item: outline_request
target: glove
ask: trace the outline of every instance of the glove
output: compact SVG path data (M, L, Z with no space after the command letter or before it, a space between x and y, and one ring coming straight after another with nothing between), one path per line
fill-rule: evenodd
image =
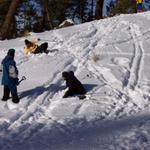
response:
M19 85L19 79L17 77L15 80L16 85Z

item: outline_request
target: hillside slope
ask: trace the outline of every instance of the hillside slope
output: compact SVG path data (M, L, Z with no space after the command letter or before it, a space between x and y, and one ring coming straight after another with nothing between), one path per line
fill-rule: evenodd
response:
M123 15L107 19L92 22L66 28L38 34L33 33L28 37L19 38L12 40L0 41L0 51L1 49L0 61L4 58L9 48L16 48L16 59L20 79L24 74L27 79L20 84L18 88L19 95L21 99L19 105L13 106L10 99L7 103L0 101L0 150L30 150L34 149L39 150L101 150L118 150L125 149L129 150L138 149L148 149L150 146L149 124L150 126L150 114L149 110L150 106L150 43L150 12L133 15ZM81 100L76 97L63 99L64 89L65 84L61 76L63 71L67 71L72 70L78 78L84 85L87 91L86 99ZM50 54L41 54L24 56L23 52L24 42L25 38L30 39L34 37L40 38L40 43L47 41L49 45ZM0 97L2 97L2 85L0 88Z

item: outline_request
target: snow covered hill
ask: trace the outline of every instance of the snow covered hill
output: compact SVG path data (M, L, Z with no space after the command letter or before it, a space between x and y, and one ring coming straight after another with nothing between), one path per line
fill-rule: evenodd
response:
M107 19L92 22L43 33L38 34L32 33L31 36L10 40L0 41L0 51L1 49L0 61L4 58L9 48L16 48L16 60L20 78L24 75L27 79L20 84L18 88L19 94L21 98L20 103L13 108L9 109L12 105L10 99L7 103L0 101L0 150L136 150L146 150L150 149L150 110L150 42L150 12L131 15L123 15ZM75 97L63 99L62 97L65 91L64 86L65 84L61 76L63 71L68 71L70 70L74 71L79 80L83 83L87 91L87 97L83 101ZM34 37L40 38L40 43L48 41L50 54L39 54L26 56L23 54L24 40L33 38ZM0 97L2 97L2 86L0 86Z

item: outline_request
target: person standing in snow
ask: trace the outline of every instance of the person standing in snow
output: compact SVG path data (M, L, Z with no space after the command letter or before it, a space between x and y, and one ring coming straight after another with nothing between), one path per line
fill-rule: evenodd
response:
M2 101L6 101L10 98L9 96L11 91L12 98L12 101L15 103L19 103L19 100L17 90L17 85L19 84L18 77L18 70L16 66L16 63L14 59L15 53L15 49L9 49L7 54L4 59L3 59L1 64L2 66L2 85L4 85L4 92L3 96Z
M137 13L138 12L143 12L143 0L136 0Z
M68 89L64 95L63 98L68 98L66 97L72 96L76 94L85 94L86 93L85 89L81 83L74 75L73 71L69 71L71 72L63 72L62 75L63 78L66 82L66 86Z
M38 41L38 39L34 39L31 41L30 41L26 39L25 39L24 43L25 41L24 53L26 54L33 53L34 54L41 53L45 52L43 53L48 53L47 49L48 47L48 43L47 42L43 43L39 46L36 44Z

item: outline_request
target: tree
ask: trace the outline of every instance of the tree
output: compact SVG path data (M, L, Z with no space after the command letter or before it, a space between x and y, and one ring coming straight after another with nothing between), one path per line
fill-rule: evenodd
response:
M91 6L90 8L91 4L89 0L70 0L69 2L69 6L66 13L67 17L68 17L74 21L81 23L89 21L92 17ZM92 1L93 3L93 0Z
M41 0L42 12L42 20L43 28L47 30L49 30L53 28L52 21L50 16L49 9L50 8L49 5L49 1L47 0Z
M14 18L14 16L18 7L20 3L20 0L13 0L13 2L12 0L6 16L5 19L5 20L0 30L0 39L3 40L6 38L7 38L9 32Z
M7 12L10 2L10 0L1 0L0 3L0 27L1 27L5 19L5 16Z
M91 0L90 6L91 6L88 17L88 21L92 21L94 18L93 14L94 16L94 0Z
M96 6L95 15L95 19L102 19L103 17L103 6L104 0L96 0Z
M135 13L136 11L136 1L134 0L127 0L129 1L125 0L117 0L116 3L113 8L111 8L110 12L110 16L112 16L120 14Z
M23 36L25 34L29 32L43 32L43 31L52 29L56 27L65 20L67 19L71 19L75 22L78 23L82 23L90 21L96 19L101 19L102 17L103 3L104 0L0 0L0 39L10 38L19 36ZM96 7L96 12L95 9L95 5Z
M69 0L62 0L62 1L57 4L59 4L58 7L61 8L61 13L58 17L59 22L61 23L65 20L66 20L67 15L66 14L67 9L69 5Z

